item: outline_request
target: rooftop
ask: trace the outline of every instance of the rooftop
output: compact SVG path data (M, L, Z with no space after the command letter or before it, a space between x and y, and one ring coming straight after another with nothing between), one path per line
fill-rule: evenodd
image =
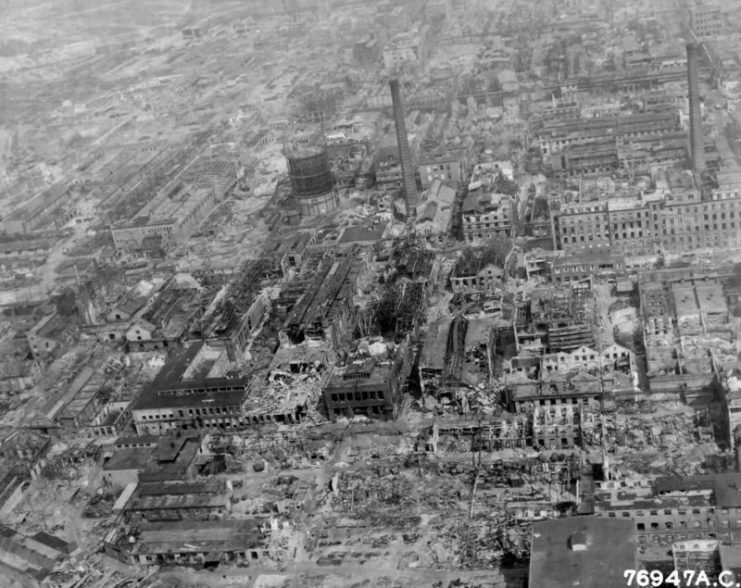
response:
M683 477L659 477L654 483L654 491L659 494L674 492L692 492L713 491L716 505L722 508L734 508L741 507L741 473L724 473L722 474L712 474Z
M386 229L386 225L371 226L373 227L363 226L351 226L346 228L338 240L338 243L374 242L382 239Z
M480 213L498 210L503 203L509 202L509 198L505 194L483 193L479 191L475 191L470 193L465 199L462 206L462 213L472 213L470 212Z
M629 520L602 519L584 516L538 522L533 527L529 581L530 587L569 588L576 586L589 587L616 588L625 586L624 569L635 569L637 543L634 522Z
M569 266L581 264L624 264L624 257L614 251L589 251L577 253L562 257L555 257L552 264L556 267Z
M226 507L227 499L226 495L200 494L168 494L164 495L150 495L144 496L140 495L130 503L128 509L140 511L170 509L195 508L222 508Z
M188 369L205 346L204 342L198 341L174 356L165 364L151 384L142 390L138 397L133 401L131 409L153 409L170 407L174 408L205 404L210 407L215 406L239 406L244 398L249 379L222 377L215 378L203 377L203 370L198 370L192 379L186 379Z
M231 520L227 521L198 521L198 533L194 533L193 521L146 524L139 526L140 535L139 542L134 549L134 553L194 552L203 551L208 552L241 551L255 547L261 543L261 536L257 522L253 520Z

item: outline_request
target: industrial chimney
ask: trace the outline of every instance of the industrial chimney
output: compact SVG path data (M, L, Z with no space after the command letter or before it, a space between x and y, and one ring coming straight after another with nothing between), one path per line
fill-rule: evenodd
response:
M403 193L406 204L406 214L408 223L413 222L416 215L416 209L418 198L415 174L412 162L407 133L405 126L404 109L398 79L391 79L390 84L397 140L399 151L402 171Z
M698 47L696 43L691 42L686 45L687 57L688 85L689 95L690 137L690 142L692 165L694 171L697 175L705 169L704 139L703 137L701 107L699 93L698 70Z

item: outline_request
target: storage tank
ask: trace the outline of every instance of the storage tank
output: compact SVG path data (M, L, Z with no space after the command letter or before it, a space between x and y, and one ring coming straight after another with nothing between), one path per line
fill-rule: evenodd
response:
M334 180L326 148L322 146L310 146L308 147L292 148L287 153L288 171L293 195L298 197L306 195L310 196L327 192L334 188Z
M335 182L325 144L307 146L293 147L286 149L286 156L292 195L296 200L301 216L306 217L315 216L329 212L339 207L339 197L335 187Z

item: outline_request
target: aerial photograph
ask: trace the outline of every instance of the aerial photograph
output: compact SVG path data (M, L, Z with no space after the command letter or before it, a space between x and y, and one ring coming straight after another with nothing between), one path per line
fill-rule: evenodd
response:
M741 0L0 0L0 588L741 588Z

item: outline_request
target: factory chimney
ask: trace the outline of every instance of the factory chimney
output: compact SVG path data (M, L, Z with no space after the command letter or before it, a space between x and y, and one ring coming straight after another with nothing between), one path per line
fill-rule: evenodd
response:
M703 137L701 109L699 92L698 71L698 47L696 43L691 42L686 45L689 98L690 136L690 142L692 165L693 170L697 175L705 169L704 139Z
M412 163L411 154L405 125L404 110L398 79L391 79L390 84L397 140L401 163L402 172L403 192L406 204L406 215L408 223L412 223L416 215L416 209L418 198L414 169Z

